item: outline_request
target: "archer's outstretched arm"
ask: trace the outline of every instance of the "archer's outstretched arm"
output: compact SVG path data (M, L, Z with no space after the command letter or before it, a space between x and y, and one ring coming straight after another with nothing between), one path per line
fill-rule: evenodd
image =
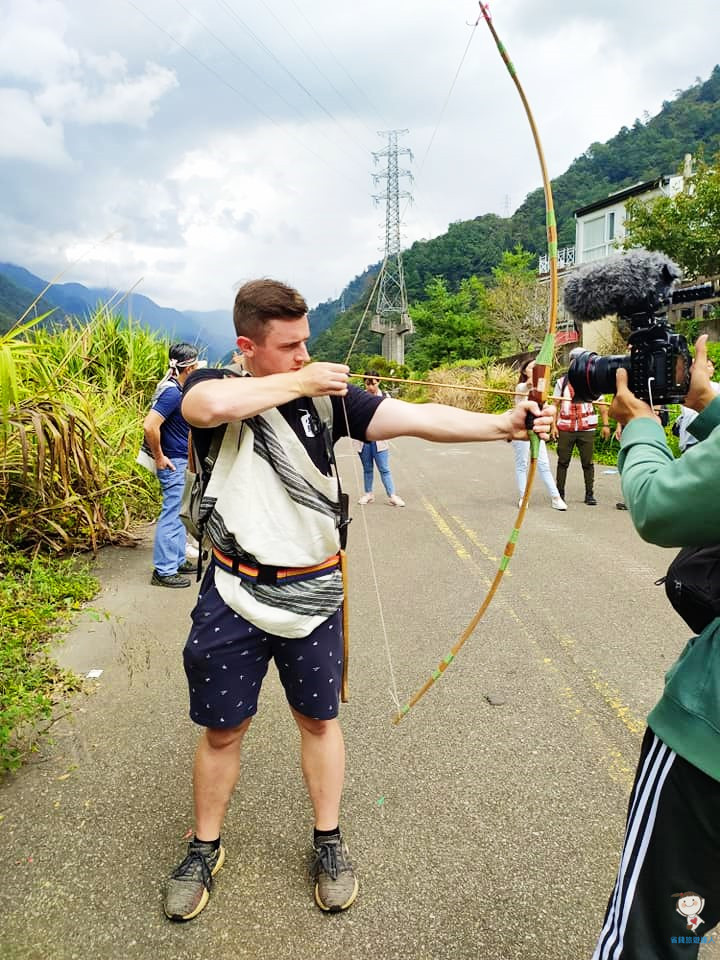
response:
M367 441L391 439L400 436L413 436L436 442L463 442L520 439L529 439L525 423L527 411L535 415L533 430L542 439L548 439L553 417L553 408L545 406L541 412L535 401L525 401L502 414L488 414L472 412L441 404L413 404L387 397L378 407L369 424L366 434Z
M189 383L185 390L182 403L182 416L193 426L206 428L236 420L249 418L274 407L302 397L329 396L346 396L349 368L343 364L317 362L306 365L299 370L262 376L247 377L198 379Z

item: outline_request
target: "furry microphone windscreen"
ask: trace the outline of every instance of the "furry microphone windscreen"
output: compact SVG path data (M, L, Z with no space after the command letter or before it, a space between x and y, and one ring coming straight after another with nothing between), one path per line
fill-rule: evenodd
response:
M630 317L641 312L652 313L669 302L671 285L683 275L678 265L662 253L633 250L623 254L615 255L605 260L591 263L578 269L566 282L564 290L564 306L577 320L590 321L599 319L609 314L616 314L621 317Z

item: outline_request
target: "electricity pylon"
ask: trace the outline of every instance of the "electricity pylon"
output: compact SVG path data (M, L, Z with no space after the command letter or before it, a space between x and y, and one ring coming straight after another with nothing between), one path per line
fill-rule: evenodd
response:
M409 130L392 130L379 132L378 136L387 137L388 143L386 148L372 154L376 164L380 158L387 158L387 166L384 172L372 175L376 184L382 179L386 180L386 193L372 196L376 204L386 201L384 260L381 269L375 311L371 324L371 331L382 333L382 354L386 360L400 364L404 362L404 337L414 330L409 313L404 278L400 240L400 199L413 200L409 192L400 190L399 180L403 175L412 179L411 171L399 169L398 160L399 155L407 155L413 160L411 149L398 147L398 138Z

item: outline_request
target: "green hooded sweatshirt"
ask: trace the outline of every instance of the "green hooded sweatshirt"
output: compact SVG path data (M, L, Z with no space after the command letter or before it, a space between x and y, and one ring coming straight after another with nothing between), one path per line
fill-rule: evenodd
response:
M665 547L701 546L720 543L720 399L719 395L691 424L690 431L701 442L693 446L679 459L675 460L666 443L663 429L654 419L642 418L634 419L623 430L618 464L622 479L622 490L636 529L644 540ZM720 618L716 618L699 636L692 638L667 674L663 696L648 716L648 724L657 736L677 753L720 782Z

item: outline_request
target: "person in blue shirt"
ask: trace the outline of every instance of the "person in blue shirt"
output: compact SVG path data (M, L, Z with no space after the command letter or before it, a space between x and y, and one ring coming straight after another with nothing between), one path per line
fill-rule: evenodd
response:
M188 444L189 426L180 412L184 384L189 375L198 368L198 349L187 343L179 343L170 347L168 372L156 389L149 412L143 423L145 445L153 458L162 493L162 506L156 529L153 552L154 569L151 580L153 585L175 588L190 587L191 579L183 574L194 572L196 568L192 562L186 560L186 530L180 518L180 508L188 456Z

